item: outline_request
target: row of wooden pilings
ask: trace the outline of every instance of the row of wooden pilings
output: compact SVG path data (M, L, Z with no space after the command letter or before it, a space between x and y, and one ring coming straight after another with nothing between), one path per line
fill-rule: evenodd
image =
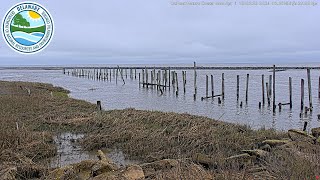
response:
M111 68L97 68L92 70L75 68L67 70L63 69L64 74L96 80L107 81L111 81L113 77L117 84L119 76L124 85L128 75L128 69L129 71L129 79L139 79L139 87L148 88L156 88L162 95L165 90L173 91L178 97L179 93L179 85L178 74L175 70L171 70L170 67L164 67L161 69L153 69L147 68L141 69L141 73L137 73L137 69L133 68L125 69L118 66ZM277 105L280 112L283 106L287 106L291 109L293 105L292 102L292 78L289 76L289 98L288 102L281 102L276 105L276 66L273 64L272 73L265 82L265 74L261 75L261 88L262 98L259 104L259 109L267 103L270 107L272 101L272 107L273 111L275 113ZM206 79L205 96L201 97L201 100L218 98L219 105L225 98L225 81L224 72L221 75L221 92L216 94L214 90L214 79L213 75L206 75ZM304 95L305 84L304 79L301 79L301 111L305 110L305 114L313 109L312 100L312 93L310 69L308 67L307 72L308 93L309 107L305 106ZM194 91L193 96L195 101L197 96L197 67L194 61L193 72L194 70ZM236 93L237 101L242 108L243 102L239 100L240 95L240 76L237 75ZM187 71L182 71L182 88L184 93L186 93L187 75ZM245 101L247 104L249 93L249 80L250 76L248 73L246 77ZM320 98L320 78L319 76L318 98ZM210 76L211 92L209 95L209 78Z

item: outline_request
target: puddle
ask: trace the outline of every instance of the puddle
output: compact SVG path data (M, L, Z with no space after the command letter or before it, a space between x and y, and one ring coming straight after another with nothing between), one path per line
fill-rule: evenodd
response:
M50 166L51 168L55 168L65 166L71 164L80 162L84 160L98 160L96 151L84 151L78 143L78 140L84 137L84 135L82 134L63 133L54 137L54 140L57 146L57 154L54 158L50 159ZM129 160L125 158L125 154L120 150L116 149L102 149L102 150L114 163L120 167L138 163L138 161L135 161Z

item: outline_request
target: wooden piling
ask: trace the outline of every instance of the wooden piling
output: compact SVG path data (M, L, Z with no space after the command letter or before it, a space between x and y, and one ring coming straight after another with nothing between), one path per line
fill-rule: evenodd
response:
M208 97L208 75L206 75L206 97Z
M303 131L306 131L307 126L308 122L306 120L304 123Z
M238 74L237 77L237 103L239 100L239 88L240 90L239 86L240 88L239 76Z
M268 82L267 81L266 86L267 98L268 106L270 106L270 99L269 86Z
M273 98L273 112L275 112L276 108L276 102L275 91L276 93L275 84L276 80L275 77L276 79L275 74L275 65L273 65L273 85L272 83L273 87L273 94L272 92Z
M100 111L102 110L101 103L101 101L97 101L97 110Z
M262 75L262 104L265 105L265 98L264 85L264 75Z
M309 107L312 112L313 107L312 104L312 92L311 88L312 90L311 85L311 74L310 76L311 72L310 74L310 68L308 68L307 71L308 84L308 88L309 102Z
M290 109L292 109L292 79L293 78L289 77L289 97Z
M301 112L303 110L304 106L304 79L301 79Z
M186 83L185 85L186 81L185 73L187 72L183 71L182 71L183 83L182 81L183 85L183 89L185 94L186 92L186 85L185 87Z
M170 92L171 82L171 71L169 66L169 68L168 77L169 75L168 80L169 90Z
M320 76L319 76L318 89L318 97L320 100Z
M222 100L224 100L225 96L225 82L224 73L222 73L222 95L221 93L222 97Z
M139 78L139 89L141 86L140 73L138 74Z
M176 88L176 95L178 95L179 88L178 83L178 74L176 72L175 74Z
M196 83L197 77L196 66L196 62L194 62L194 101L196 99L197 89Z
M270 101L271 101L272 89L272 75L269 75L269 87L268 88Z
M247 74L246 83L246 104L248 101L248 96L249 82L249 74Z
M146 84L147 89L148 87L148 81L149 83L148 78L148 71L146 67L145 68L145 72L146 74L145 75L146 79L145 77L146 83L145 81Z
M143 68L142 70L142 82L144 88L145 86L145 74Z
M211 75L211 93L212 97L214 97L214 86L213 75ZM213 98L213 99L214 99L215 98Z

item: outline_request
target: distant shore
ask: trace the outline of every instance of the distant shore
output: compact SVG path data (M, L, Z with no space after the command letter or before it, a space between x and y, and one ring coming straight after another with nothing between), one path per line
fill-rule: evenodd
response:
M119 68L116 66L102 66L104 65L98 66L99 65L95 66L35 66L13 67L0 67L0 70L53 70L74 69L98 69L96 68L105 69L112 69ZM271 66L197 66L196 69L199 70L270 70L274 68ZM129 66L125 65L127 66L120 66L121 69L162 69L181 70L192 70L195 68L192 66L154 66L150 65L142 66ZM320 69L320 66L276 66L276 70L294 70L315 69Z

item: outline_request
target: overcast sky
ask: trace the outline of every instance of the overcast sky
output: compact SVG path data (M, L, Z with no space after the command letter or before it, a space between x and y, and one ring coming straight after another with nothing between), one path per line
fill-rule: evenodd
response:
M0 42L0 65L35 65L75 64L154 63L190 63L195 60L200 63L289 63L320 62L320 3L315 6L254 6L195 6L171 5L175 1L159 0L96 0L88 1L70 0L66 1L56 0L52 1L37 1L48 9L52 16L55 24L55 33L51 44L43 51L35 55L19 55L7 46L1 37ZM2 0L0 8L0 14L1 20L9 8L20 1L6 1ZM210 0L214 3L219 0Z

